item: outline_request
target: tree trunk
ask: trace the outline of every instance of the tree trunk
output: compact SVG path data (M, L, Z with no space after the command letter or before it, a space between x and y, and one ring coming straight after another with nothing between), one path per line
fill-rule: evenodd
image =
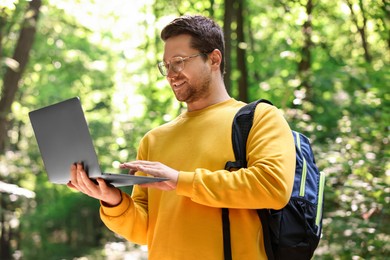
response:
M244 0L238 0L237 21L237 67L240 72L239 85L238 87L239 91L239 100L244 102L248 102L248 74L246 60L246 52L247 44L245 40L244 29Z
M224 26L223 27L225 39L225 55L224 59L225 63L225 73L224 78L225 84L227 91L231 94L231 61L231 54L232 46L231 37L232 31L231 26L233 19L234 4L234 0L225 0Z
M301 60L298 65L298 72L302 79L302 85L306 90L306 99L312 99L313 94L312 93L312 86L310 82L310 75L309 75L311 67L311 51L312 43L311 39L312 31L312 16L313 4L312 0L308 0L306 4L307 19L303 25L302 31L304 38L304 44L301 50Z
M10 229L9 225L6 221L5 217L6 213L6 204L3 193L0 193L0 204L1 202L0 209L0 223L1 227L0 238L0 259L11 259L12 254L11 253L10 237L9 236Z
M21 29L18 41L15 48L13 58L18 64L18 68L16 69L8 67L6 70L3 81L3 85L0 102L0 153L4 152L6 145L8 126L8 116L11 111L12 104L19 86L19 82L26 67L35 35L39 12L42 3L41 0L31 0L25 14L25 18L22 29Z
M358 31L362 42L362 46L364 51L364 56L367 63L371 63L372 59L372 57L369 50L369 45L367 39L366 33L367 19L364 8L362 0L359 1L359 6L361 11L363 24L360 27L358 21L357 16L353 8L353 4L348 0L346 2L350 9L353 22L354 22L356 27Z
M384 23L385 33L387 32L387 35L383 38L386 39L387 37L387 46L390 51L390 31L387 27L386 25L387 23L386 21L390 20L390 12L388 12L387 5L389 5L390 4L386 3L386 0L382 0L381 3L381 8L384 15L384 17L381 17L378 19L382 20L383 25Z

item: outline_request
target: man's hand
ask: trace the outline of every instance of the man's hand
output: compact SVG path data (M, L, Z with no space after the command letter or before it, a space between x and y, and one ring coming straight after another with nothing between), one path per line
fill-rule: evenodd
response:
M89 196L102 201L109 206L113 206L118 205L121 201L121 194L120 190L112 186L107 185L103 179L99 178L97 180L97 184L89 179L81 163L78 163L71 166L70 171L71 177L71 181L66 185L71 188L79 191Z
M145 161L137 160L139 161L128 162L121 164L119 167L129 169L132 173L136 171L140 171L146 174L152 175L155 177L162 177L169 178L169 181L151 183L143 184L139 185L142 187L155 188L162 190L172 190L176 189L179 173L180 172L167 166L159 162L155 162Z

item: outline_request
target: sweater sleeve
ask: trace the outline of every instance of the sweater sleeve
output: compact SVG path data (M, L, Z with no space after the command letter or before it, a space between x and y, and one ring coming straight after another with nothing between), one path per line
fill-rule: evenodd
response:
M256 109L252 128L249 134L247 142L247 154L248 168L244 168L231 172L225 170L213 171L205 169L197 169L193 172L188 172L184 171L180 172L177 187L177 194L189 197L195 202L205 205L215 207L238 208L269 208L278 209L284 207L291 195L295 169L295 149L294 142L290 127L280 112L277 108L261 102Z
M105 206L101 201L100 216L105 225L114 232L122 236L128 240L138 244L147 244L148 211L147 194L144 189L141 188L136 184L133 191L136 195L132 197L126 193L122 192L122 200L120 204L114 207Z

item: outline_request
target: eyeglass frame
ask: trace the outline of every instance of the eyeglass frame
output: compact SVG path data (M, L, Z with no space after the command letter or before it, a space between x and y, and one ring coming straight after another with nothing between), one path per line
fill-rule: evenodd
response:
M186 60L200 56L207 56L207 53L198 53L185 57L179 57L181 56L174 57L168 62L161 61L157 64L160 72L163 76L167 76L171 68L174 73L178 73L184 70L184 65ZM180 65L180 66L177 65L176 67L174 66L171 67L170 65L173 59L179 59L178 61ZM179 67L179 70L173 68Z

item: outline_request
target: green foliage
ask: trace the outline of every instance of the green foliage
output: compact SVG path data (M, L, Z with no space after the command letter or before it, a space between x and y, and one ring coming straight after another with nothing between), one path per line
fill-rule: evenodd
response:
M244 4L246 42L239 43L234 32L228 39L234 47L246 48L249 99L267 98L281 108L292 128L303 132L311 138L318 165L327 174L323 237L314 259L383 259L390 256L390 180L389 147L390 98L389 91L390 73L389 44L387 5L382 1L315 1L309 21L307 14L307 1L256 1L246 0ZM100 249L105 242L120 240L104 227L99 219L97 202L61 186L53 185L48 182L27 115L29 111L74 96L80 96L101 163L112 171L119 162L135 159L140 138L150 129L170 120L182 112L183 106L175 101L166 79L159 76L156 65L163 52L159 32L172 16L197 13L212 16L222 25L224 9L236 6L224 6L224 1L157 1L153 4L138 4L140 16L121 15L122 8L115 7L115 3L103 5L113 10L100 13L104 21L86 22L96 15L89 4L70 0L43 6L33 50L10 115L9 146L5 154L0 154L0 177L2 181L16 184L35 192L35 198L2 194L2 210L14 224L10 227L15 235L12 251L20 250L25 258L59 259L87 255L86 249ZM25 1L14 1L14 8L0 9L0 30L2 34L1 76L8 65L5 59L11 57L24 12ZM234 51L230 61L233 71L229 78L232 82L232 95L238 97L238 79L241 74L236 64L236 55ZM310 52L310 67L306 71L298 66L306 57L305 46ZM83 16L74 14L67 9L67 3L83 9ZM310 43L307 47L303 27L310 22ZM368 45L365 49L360 32L363 24ZM238 26L235 21L230 25L233 30ZM352 5L353 14L348 4Z
M66 257L82 256L85 252L84 248L80 247L81 244L86 247L93 247L99 245L103 236L103 225L97 214L99 207L98 202L85 196L72 192L66 187L55 185L48 185L46 179L36 181L39 185L36 189L37 196L36 200L37 206L32 210L30 214L22 218L22 230L29 231L21 233L21 244L24 249L23 254L28 259L38 258L55 259Z

